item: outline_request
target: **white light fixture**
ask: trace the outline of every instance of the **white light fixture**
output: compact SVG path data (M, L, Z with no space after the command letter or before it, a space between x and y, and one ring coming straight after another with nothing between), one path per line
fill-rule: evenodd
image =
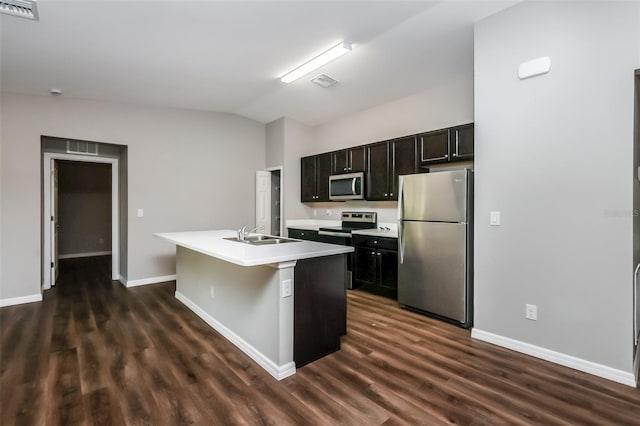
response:
M290 83L330 62L339 57L351 51L351 43L345 42L343 41L311 60L293 70L282 77L281 77L280 81L284 83Z
M62 94L63 92L61 89L57 88L50 88L49 91L50 94L56 96L58 96Z

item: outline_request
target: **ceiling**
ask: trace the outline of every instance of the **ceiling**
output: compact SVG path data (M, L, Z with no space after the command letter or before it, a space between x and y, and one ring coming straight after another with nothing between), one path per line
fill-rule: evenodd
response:
M234 113L266 123L286 115L309 125L318 125L367 108L441 85L461 74L473 75L473 23L511 5L514 1L290 1L130 1L74 1L40 0L38 4L39 22L0 14L0 88L7 92L47 95L50 88L61 88L64 97ZM352 52L291 84L280 83L280 76L342 40L353 42ZM341 82L325 90L308 81L322 72Z

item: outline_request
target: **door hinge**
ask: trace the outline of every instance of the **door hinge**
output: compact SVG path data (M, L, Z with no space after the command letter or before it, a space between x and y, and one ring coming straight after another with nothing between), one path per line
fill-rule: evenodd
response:
M54 217L52 214L51 219L51 221L54 221Z
M51 262L51 263L50 267L53 268L54 266L54 262Z

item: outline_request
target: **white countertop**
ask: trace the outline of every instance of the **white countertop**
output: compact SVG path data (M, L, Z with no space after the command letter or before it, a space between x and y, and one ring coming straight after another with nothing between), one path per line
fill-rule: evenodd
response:
M180 246L223 260L242 266L251 266L271 264L303 259L348 253L354 251L352 247L339 245L299 240L293 242L269 245L255 245L227 240L223 238L236 236L236 230L210 230L208 231L176 232L170 233L157 233L153 235Z

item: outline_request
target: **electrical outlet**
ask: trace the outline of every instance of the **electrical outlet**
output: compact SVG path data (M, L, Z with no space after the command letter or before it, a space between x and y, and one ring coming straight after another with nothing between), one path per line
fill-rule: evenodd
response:
M142 208L138 208L137 211L137 217L143 217L144 215L144 210Z
M537 307L536 305L526 304L525 309L525 317L530 320L537 321Z
M215 297L215 288L212 284L210 287L210 295L211 299L214 299Z
M291 297L292 295L292 282L291 278L286 280L282 281L282 298Z

